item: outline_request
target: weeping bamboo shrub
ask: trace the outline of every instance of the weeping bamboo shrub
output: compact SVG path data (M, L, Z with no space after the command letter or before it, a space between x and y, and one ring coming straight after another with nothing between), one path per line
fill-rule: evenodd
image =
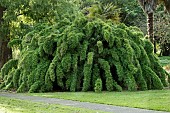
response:
M150 41L144 38L143 34L137 27L128 27L123 24L115 24L111 21L103 21L100 19L87 19L83 14L79 14L73 18L66 18L54 25L42 24L35 26L35 29L27 34L21 42L22 48L21 54L19 60L11 60L5 64L1 70L2 77L4 82L1 84L1 88L8 89L12 88L17 90L17 92L36 92L59 91L89 91L94 90L95 92L108 91L120 91L125 90L134 91L138 90L161 89L169 85L166 79L168 75L164 71L159 63L159 61L153 52L153 46Z

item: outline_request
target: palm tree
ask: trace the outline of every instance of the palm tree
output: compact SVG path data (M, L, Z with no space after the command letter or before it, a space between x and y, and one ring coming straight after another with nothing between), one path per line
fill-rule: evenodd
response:
M154 43L154 38L153 29L154 28L153 24L154 26L153 21L153 15L157 5L158 1L156 0L138 0L143 9L143 10L147 15L147 27L148 35L152 43Z
M147 28L148 36L150 39L150 40L154 45L154 51L156 52L154 37L154 24L153 20L154 16L154 11L155 11L158 4L159 3L163 2L165 7L168 12L170 12L170 0L138 0L144 12L146 13L147 17Z
M120 9L113 5L115 4L111 3L97 3L95 4L94 4L90 7L84 9L87 13L88 11L87 17L91 19L96 17L101 19L104 20L110 20L114 23L119 23L120 21L119 12L120 14Z

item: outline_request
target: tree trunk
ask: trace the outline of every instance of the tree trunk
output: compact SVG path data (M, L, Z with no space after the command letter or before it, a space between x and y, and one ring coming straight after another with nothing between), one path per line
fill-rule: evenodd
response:
M153 13L149 13L148 15L147 13L147 29L148 35L152 43L154 43L154 39L153 28L154 30L153 21Z
M12 50L11 49L7 47L8 41L6 41L0 40L0 67L1 69L3 65L11 58L12 54Z
M150 40L154 46L154 53L156 53L156 44L154 38L154 14L152 13L148 13L147 16L147 29L148 35Z
M11 49L7 47L8 41L9 43L9 38L5 37L0 37L0 68L2 68L2 67L12 56L12 50ZM3 23L3 18L2 20L3 14L3 10L4 12L5 8L0 6L0 27ZM0 36L5 36L3 35L2 35ZM1 28L2 30L2 27Z

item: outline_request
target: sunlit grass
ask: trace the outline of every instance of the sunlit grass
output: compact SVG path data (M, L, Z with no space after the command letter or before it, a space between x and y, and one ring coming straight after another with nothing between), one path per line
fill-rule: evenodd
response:
M170 90L152 90L148 91L129 92L104 92L100 93L88 92L64 92L46 93L41 93L37 94L35 93L30 95L36 96L40 96L54 98L66 99L73 100L88 102L99 103L114 105L119 106L126 106L131 107L148 109L164 111L169 111L170 113Z
M163 57L159 57L161 65L164 66L169 65L170 67L170 56L161 56Z
M163 57L159 57L161 65L162 65L165 70L169 73L170 73L170 56L161 56Z
M4 97L0 97L0 113L103 113L98 111L86 109L80 108L78 108L66 106L54 104L37 103L29 101L20 100L16 99L12 99Z

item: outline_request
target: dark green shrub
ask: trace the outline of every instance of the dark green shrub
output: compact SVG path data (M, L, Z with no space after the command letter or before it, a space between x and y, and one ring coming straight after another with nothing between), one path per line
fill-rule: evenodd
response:
M62 80L64 77L65 76L62 69L61 64L58 63L57 67L56 68L56 77L58 85L62 88L64 88L64 85Z
M92 69L91 71L92 65L90 64L85 63L83 72L84 74L83 84L83 88L82 91L86 91L89 90L90 86L91 76Z
M150 82L149 80L150 84L149 84L151 88L152 89L163 89L163 85L160 78L156 75L156 73L152 71L152 69L146 66L144 68L145 72L146 70L145 74L148 74L145 76L150 77Z
M72 64L73 70L72 75L72 79L70 89L70 91L75 92L77 87L77 77L78 79L77 74L78 70L78 66L77 62L78 64L77 60L78 62L78 57L76 53L74 56L73 54Z
M16 88L17 92L23 92L27 91L32 92L41 92L57 90L68 91L87 91L92 90L99 91L104 90L111 91L115 90L118 91L122 91L122 89L133 91L139 90L158 89L162 89L163 87L168 85L168 81L165 80L167 75L160 65L159 61L153 53L153 48L151 43L145 39L142 32L137 27L128 27L123 24L113 24L112 21L103 21L103 20L94 18L90 20L80 13L62 20L53 25L45 24L41 24L34 26L34 30L25 35L22 41L21 46L23 47L19 60L11 60L1 69L2 78L4 82L1 86L1 88L5 87L10 88Z
M94 91L98 93L102 91L102 81L99 77L95 82L95 84Z
M20 72L20 70L18 69L16 69L14 73L12 74L14 74L13 77L13 84L16 89L19 85L18 82L19 82Z
M40 81L36 81L30 88L28 92L31 93L33 93L39 91L39 90L41 83Z
M95 64L93 68L92 77L92 87L95 87L96 80L100 77L100 72L99 68L97 64Z

